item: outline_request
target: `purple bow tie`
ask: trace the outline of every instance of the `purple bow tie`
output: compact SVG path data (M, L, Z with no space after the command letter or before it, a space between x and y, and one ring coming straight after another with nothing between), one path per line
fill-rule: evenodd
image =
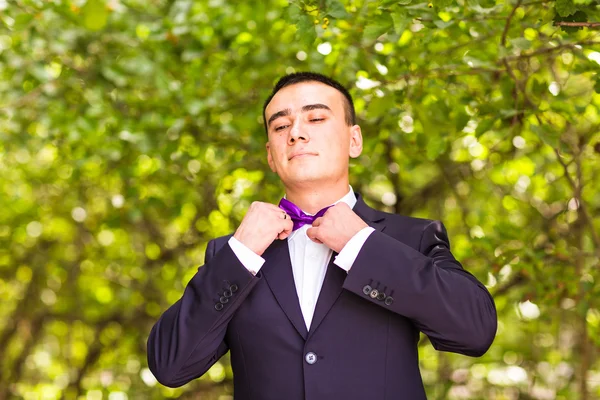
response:
M293 229L294 231L307 224L312 224L315 219L322 217L330 206L324 208L318 211L314 216L308 215L301 210L298 206L283 197L279 203L279 207L285 211L291 218L293 222Z

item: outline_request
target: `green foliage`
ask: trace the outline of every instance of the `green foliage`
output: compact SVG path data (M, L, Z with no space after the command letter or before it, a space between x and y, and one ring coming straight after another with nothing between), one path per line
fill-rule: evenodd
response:
M556 0L555 7L556 12L562 17L566 17L573 14L577 11L577 8L573 1L574 0Z
M408 0L390 1L358 0L231 2L220 0L53 0L0 0L0 229L0 350L0 398L117 398L164 399L197 392L209 400L231 392L231 368L224 358L204 377L177 390L158 386L147 370L144 340L161 312L178 299L203 259L207 240L234 231L252 200L276 202L283 192L277 178L266 165L261 111L263 102L277 78L292 71L313 70L332 75L350 88L365 141L363 155L351 164L351 183L372 206L392 212L443 220L449 231L454 255L494 293L500 318L497 338L489 353L478 360L434 351L423 339L420 348L421 368L429 399L579 399L599 397L600 295L600 190L600 43L593 28L554 26L561 22L599 22L597 2L560 0L554 2L481 0L433 1Z
M346 12L345 8L343 4L340 0L327 0L326 3L327 15L332 16L330 17L341 19L346 18L350 15Z
M391 16L387 12L383 12L380 14L374 15L368 22L364 29L363 37L363 41L368 45L372 45L372 42L381 36L389 31L393 25L393 21Z
M108 17L108 11L105 4L103 0L89 0L82 9L82 13L84 21L84 26L88 29L94 31L100 30L106 25Z

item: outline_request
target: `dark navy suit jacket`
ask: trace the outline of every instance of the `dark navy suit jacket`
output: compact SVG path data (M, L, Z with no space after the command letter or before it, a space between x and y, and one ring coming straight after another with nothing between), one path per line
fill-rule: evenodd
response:
M316 307L310 330L306 329L294 284L287 240L275 240L262 256L267 260L256 277L248 272L227 244L230 235L208 242L205 263L188 284L182 297L163 314L150 333L147 346L149 367L160 383L173 387L180 386L202 375L230 349L234 376L234 395L236 400L404 399L409 400L426 399L419 369L417 345L420 331L427 335L436 349L475 356L484 354L493 341L497 326L497 316L493 299L482 284L462 267L450 252L446 230L441 222L391 214L371 209L357 193L357 201L354 211L375 230L367 239L348 274L330 261Z

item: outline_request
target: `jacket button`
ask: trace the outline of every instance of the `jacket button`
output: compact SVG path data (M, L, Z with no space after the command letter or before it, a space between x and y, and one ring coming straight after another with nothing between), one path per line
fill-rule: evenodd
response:
M383 292L379 292L379 294L377 296L377 300L381 301L385 299L386 297L385 293Z
M305 361L309 364L315 364L317 361L317 355L313 352L308 352L305 356Z
M226 289L223 294L224 297L228 298L232 296L232 294L231 290L227 289Z
M229 299L223 296L221 297L220 298L220 303L225 304L229 301Z
M224 307L222 303L217 303L215 304L215 308L217 311L221 311L223 308Z
M365 295L369 295L372 289L370 285L365 285L363 288L363 292Z
M377 289L373 289L370 293L371 294L369 294L371 298L376 299L379 294L379 293Z
M389 306L390 305L393 303L393 298L391 296L387 296L389 297L386 297L384 303Z
M236 284L232 284L231 286L230 284L229 290L233 293L234 293L238 290L238 286Z

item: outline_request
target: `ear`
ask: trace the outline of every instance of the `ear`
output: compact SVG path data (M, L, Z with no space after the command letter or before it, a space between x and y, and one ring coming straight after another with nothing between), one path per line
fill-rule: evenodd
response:
M352 158L357 158L362 153L363 145L363 141L362 136L361 129L359 125L353 125L350 129L350 139L349 156Z
M271 170L276 173L276 167L271 154L270 145L269 141L266 142L267 158L268 164Z

